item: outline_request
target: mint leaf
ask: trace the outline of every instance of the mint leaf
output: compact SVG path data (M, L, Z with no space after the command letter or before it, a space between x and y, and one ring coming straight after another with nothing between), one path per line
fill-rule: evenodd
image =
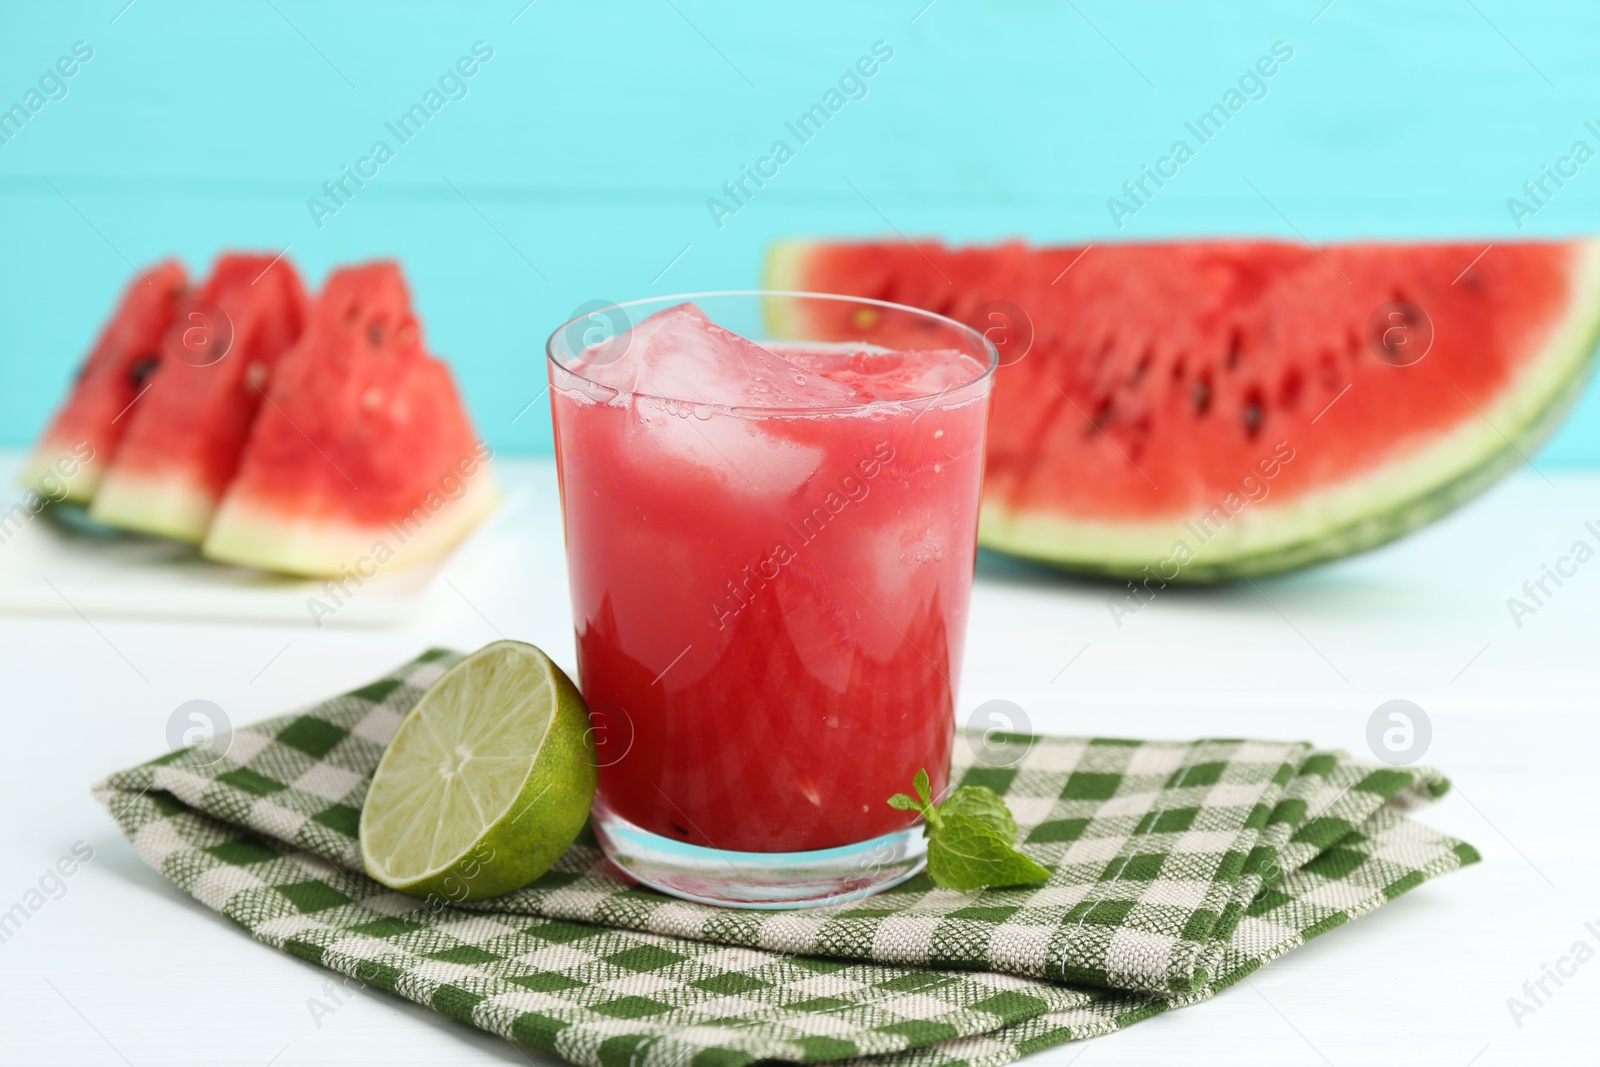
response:
M962 814L983 822L1002 836L1008 845L1015 841L1018 830L1015 820L1005 803L996 793L986 787L978 786L967 786L959 789L940 805L940 815Z
M895 794L886 802L897 810L920 812L925 819L924 834L928 839L928 871L935 884L965 892L987 886L1008 886L1036 882L1049 877L1051 872L1012 847L1017 834L1017 823L1001 797L985 787L961 787L940 805L932 804L928 775L920 769L914 777L914 786L922 802L904 794Z
M941 816L943 826L930 840L928 851L928 872L936 884L963 892L971 891L982 887L1025 884L1049 878L1050 872L1013 848L1010 843L988 824L968 815L945 811Z

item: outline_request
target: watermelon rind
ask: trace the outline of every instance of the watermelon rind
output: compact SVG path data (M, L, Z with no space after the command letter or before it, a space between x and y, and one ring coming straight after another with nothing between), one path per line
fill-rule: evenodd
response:
M795 305L781 294L803 291L803 267L810 246L809 242L794 240L777 241L768 248L762 286L774 293L763 301L763 315L768 332L775 338L802 339L805 329L803 321L795 312Z
M100 483L90 508L90 517L97 522L132 532L168 538L197 545L206 537L215 506L212 495L178 478L153 478L113 466Z
M98 490L106 465L93 456L80 462L64 463L83 443L55 438L42 440L18 468L16 483L50 501L88 505Z
M202 547L202 555L215 561L308 577L371 577L375 572L413 566L448 553L500 502L500 491L487 463L465 482L465 491L422 520L405 523L403 516L389 522L360 524L340 519L287 515L280 510L231 493L219 507Z
M1447 433L1431 435L1421 446L1380 466L1283 503L1251 505L1200 545L1184 525L1195 517L1187 513L1154 520L1102 522L1069 518L985 497L980 508L978 540L987 549L1076 572L1120 579L1147 580L1157 573L1156 563L1171 558L1179 541L1195 553L1173 576L1165 568L1155 580L1174 583L1214 583L1279 573L1369 550L1402 536L1456 509L1528 459L1572 407L1588 378L1600 338L1600 240L1579 242L1566 311L1537 355L1525 361L1502 391ZM803 289L809 242L785 240L769 249L765 285L774 290ZM795 336L805 328L780 297L769 301L768 321L776 336Z

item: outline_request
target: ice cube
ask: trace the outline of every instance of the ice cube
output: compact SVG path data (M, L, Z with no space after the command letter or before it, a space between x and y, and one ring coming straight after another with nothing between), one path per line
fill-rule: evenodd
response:
M817 471L824 455L821 449L793 437L795 419L757 417L717 411L702 405L688 410L682 405L670 406L649 397L635 397L628 440L640 462L658 463L661 478L678 479L674 465L687 465L730 492L768 497L789 497L798 491Z
M981 375L984 367L977 360L955 349L919 350L889 350L866 343L773 346L775 353L790 362L851 389L858 402L895 401L934 396L957 388Z
M857 397L853 389L798 365L711 322L694 304L686 303L658 312L625 332L584 352L573 364L573 371L612 388L686 403L720 407L821 408L851 405Z

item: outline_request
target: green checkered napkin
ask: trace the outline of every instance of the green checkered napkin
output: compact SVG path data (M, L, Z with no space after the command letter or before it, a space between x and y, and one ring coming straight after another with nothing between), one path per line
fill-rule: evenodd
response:
M1004 767L974 759L983 746L958 740L954 780L1002 793L1022 828L1021 848L1056 873L1044 884L963 895L935 887L924 875L866 901L809 911L757 912L705 908L631 885L612 870L587 836L533 886L479 905L438 906L393 893L362 875L356 838L360 806L380 755L408 708L459 655L436 649L371 685L309 709L237 730L220 761L188 749L113 775L95 789L144 860L189 894L273 946L584 1067L734 1067L762 1059L814 1062L877 1055L896 1065L990 1067L1068 1040L1094 1036L1211 996L1283 953L1434 877L1479 859L1473 848L1401 816L1449 788L1434 770L1369 765L1298 743L1228 740L1182 742L1012 737Z

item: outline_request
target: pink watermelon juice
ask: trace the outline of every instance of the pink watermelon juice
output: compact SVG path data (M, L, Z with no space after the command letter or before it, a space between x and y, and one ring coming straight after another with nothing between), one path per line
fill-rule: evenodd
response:
M552 394L581 683L594 722L601 765L597 810L677 842L746 852L797 852L861 842L909 826L912 817L884 803L925 767L937 792L947 783L953 714L973 566L989 379L981 348L898 351L859 345L755 344L710 323L693 304L680 304L564 361L552 346Z

